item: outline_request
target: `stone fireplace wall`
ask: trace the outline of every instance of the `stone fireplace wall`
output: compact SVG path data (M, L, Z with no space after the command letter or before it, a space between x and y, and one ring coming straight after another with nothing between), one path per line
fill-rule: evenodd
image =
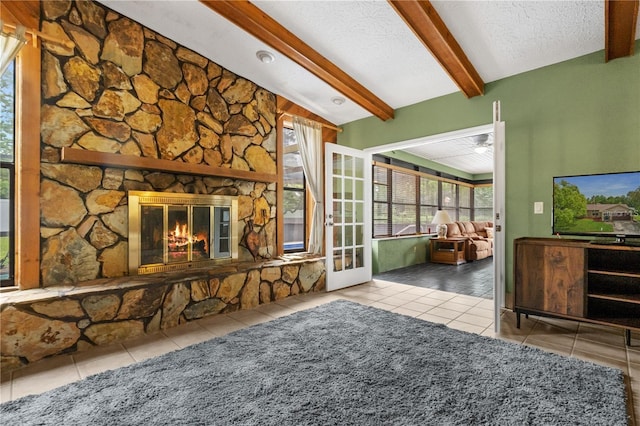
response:
M107 345L146 334L154 333L211 315L225 314L279 301L288 297L306 293L324 291L326 286L324 258L293 261L276 260L259 263L253 262L236 264L214 270L201 269L167 275L143 275L133 279L128 277L100 280L92 286L46 288L7 293L1 307L0 320L0 368L4 372L18 368L46 357L86 350L96 346Z
M270 258L276 248L276 184L210 177L62 163L60 155L63 147L221 167L276 175L276 98L273 94L192 51L93 1L41 1L42 31L73 42L76 48L71 49L43 42L42 57L41 185L41 280L43 286L76 283L101 278L119 277L127 274L127 190L144 190L191 193L239 195L239 260L264 260Z

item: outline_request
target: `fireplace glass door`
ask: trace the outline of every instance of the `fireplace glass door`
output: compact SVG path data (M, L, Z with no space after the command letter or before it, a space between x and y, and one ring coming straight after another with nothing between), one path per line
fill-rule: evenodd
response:
M164 263L164 206L146 205L141 207L141 240L140 249L141 265Z
M192 229L191 254L191 260L196 261L205 260L211 257L210 249L211 245L211 213L212 207L192 206Z
M231 256L231 244L230 240L231 214L229 207L200 206L168 205L164 206L146 206L141 206L141 265L146 265L162 263L167 264L180 263L205 260L212 258L222 258ZM212 240L215 248L215 255L211 256L210 248ZM214 223L210 220L215 217Z
M166 243L167 261L168 264L186 262L190 261L189 253L191 248L192 236L190 227L189 208L186 206L167 206L167 222Z
M215 228L217 237L215 241L215 247L214 254L216 258L221 257L228 257L231 253L231 244L230 240L231 236L230 232L231 222L231 215L230 208L226 207L217 207L215 210Z
M237 214L237 202L235 197L221 198L221 196L196 196L193 200L184 194L173 196L167 194L138 196L131 190L130 197L130 213L138 211L140 215L130 215L130 271L140 273L152 272L175 269L181 266L188 267L189 264L237 257L237 236L234 241L234 218ZM140 260L132 264L131 260Z

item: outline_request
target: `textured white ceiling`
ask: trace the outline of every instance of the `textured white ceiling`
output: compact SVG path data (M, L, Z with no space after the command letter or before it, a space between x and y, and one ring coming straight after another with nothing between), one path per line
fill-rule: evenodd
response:
M402 149L406 152L471 174L484 174L493 172L493 133L488 134L487 140L483 142L472 136L459 138L452 140L438 140L434 142L428 142L409 148ZM481 145L485 146L488 149L483 153L479 153L474 150Z
M268 1L256 1L255 4L367 88L392 107L397 108L457 91L457 87L398 15L386 1L294 1L290 2ZM361 118L372 115L365 111L353 117Z
M604 1L596 0L576 1L433 1L434 6L485 82L493 81L604 49Z
M259 1L255 4L394 108L402 107L457 91L456 86L385 0L355 1ZM432 3L486 83L603 49L604 45L604 0L558 1L464 1L446 0ZM370 116L369 112L349 101L338 107L330 101L340 93L275 51L276 60L269 65L258 62L254 54L259 49L273 50L195 0L135 1L104 0L100 2L145 25L277 94L282 95L334 123L341 124ZM636 35L640 38L640 19Z
M287 1L257 0L256 5L395 109L458 91L457 87L386 1L378 0L354 1ZM604 0L553 1L483 1L435 0L431 2L486 83L604 49ZM330 99L341 94L314 76L195 0L134 1L126 0L105 0L100 2L214 61L235 73L251 80L257 84L296 103L338 125L371 116L369 112L349 100L337 107ZM257 61L255 54L260 49L274 52L276 59L271 65ZM635 35L640 39L640 19Z

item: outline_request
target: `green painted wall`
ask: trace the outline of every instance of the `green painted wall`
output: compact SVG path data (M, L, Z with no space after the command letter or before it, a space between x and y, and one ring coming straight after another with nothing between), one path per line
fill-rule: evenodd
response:
M373 275L391 270L422 263L426 263L426 260L429 254L429 236L420 236L416 237L403 237L384 239L374 239L372 242L372 265Z
M484 96L467 99L459 92L396 110L396 119L385 122L373 117L345 124L338 140L339 144L360 148L375 146L487 124L492 121L492 101L501 100L502 118L506 123L506 255L507 293L512 289L513 239L523 236L551 236L552 176L640 170L640 54L604 63L604 51L592 54L486 84ZM544 215L533 215L533 201L544 201ZM635 50L640 53L640 41L636 41Z

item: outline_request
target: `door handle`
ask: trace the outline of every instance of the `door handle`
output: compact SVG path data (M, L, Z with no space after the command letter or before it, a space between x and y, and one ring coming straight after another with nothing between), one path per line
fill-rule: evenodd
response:
M325 222L325 226L332 226L334 225L333 220L332 221L333 216L332 214L328 214L326 219Z

